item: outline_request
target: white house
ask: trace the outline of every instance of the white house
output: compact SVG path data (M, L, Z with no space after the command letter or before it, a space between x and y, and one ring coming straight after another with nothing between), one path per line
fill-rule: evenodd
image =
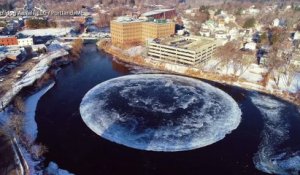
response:
M256 43L254 42L250 42L245 44L244 49L249 50L255 50L256 48Z
M188 9L184 12L187 14L192 14L193 12L193 10L192 9Z
M278 27L280 23L280 20L277 18L273 20L273 25L274 27Z
M199 35L206 37L210 37L210 30L208 29L201 29L199 33L201 34Z
M20 46L29 46L33 45L33 38L29 38L31 37L27 38L17 39L19 47Z
M233 40L238 38L239 32L236 28L231 28L233 29L229 30L228 35L229 33L230 39L231 40Z
M300 40L300 32L298 31L296 32L295 32L294 36L294 40Z
M260 11L260 10L255 8L255 6L251 6L248 10L247 8L247 13L250 15L257 15Z
M48 48L44 45L46 44L40 44L36 45L32 45L32 51L35 52L36 52L40 49L46 49Z
M218 39L227 39L227 33L224 31L218 31L216 32L215 33L215 38Z

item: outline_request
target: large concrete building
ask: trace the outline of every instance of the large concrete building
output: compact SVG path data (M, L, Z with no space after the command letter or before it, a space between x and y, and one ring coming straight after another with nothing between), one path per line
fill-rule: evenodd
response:
M148 43L148 56L156 60L186 65L193 66L197 66L211 58L216 48L216 42L212 39L193 36L187 37L177 36L175 37L170 37L166 39L162 40L155 40Z
M136 19L129 17L120 17L115 20L111 21L111 33L112 43L115 45L119 44L123 45L130 44L145 43L147 39L152 39L164 37L167 37L175 33L175 23L170 21L165 20L151 19Z

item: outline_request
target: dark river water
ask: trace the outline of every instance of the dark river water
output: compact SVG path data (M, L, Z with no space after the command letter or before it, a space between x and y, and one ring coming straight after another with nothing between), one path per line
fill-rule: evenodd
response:
M295 173L297 169L298 158L300 147L300 121L299 112L296 107L269 96L263 96L263 100L268 97L266 102L260 101L261 95L241 89L208 82L228 93L238 104L242 112L242 119L239 127L220 141L211 145L191 151L177 152L171 153L142 151L122 146L104 139L92 132L82 120L79 111L79 107L82 99L89 90L98 84L107 80L121 76L139 72L144 69L137 68L114 61L110 55L97 51L95 45L90 44L86 45L79 61L64 68L58 73L55 86L44 95L40 100L37 108L36 117L39 132L37 141L46 145L50 151L46 154L45 164L51 161L55 162L62 168L79 175L91 175L130 174L134 175L175 174L210 174L239 175L246 174L253 175L264 174L254 166L263 169L269 166L262 163L256 163L265 161L263 157L271 157L278 161L280 165L284 163L281 167L293 166L289 172ZM290 119L273 121L273 117L269 115L271 111L276 118L278 112L277 102L284 105L284 117ZM278 136L278 132L268 131L270 129L279 129L283 135ZM256 156L259 150L269 150L261 152L262 157ZM275 155L281 155L282 151L287 154L277 159ZM293 155L295 159L290 160L289 155ZM265 103L273 105L264 107ZM286 120L289 124L283 124ZM281 170L274 170L275 173Z

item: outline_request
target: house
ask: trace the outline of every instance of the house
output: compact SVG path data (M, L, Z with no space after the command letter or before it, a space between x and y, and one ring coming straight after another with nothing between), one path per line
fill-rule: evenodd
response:
M280 23L280 20L277 18L273 20L273 24L272 22L273 27L278 27Z
M20 46L29 46L33 45L33 38L29 37L27 38L17 39L19 47Z
M222 39L226 40L227 38L227 33L223 30L218 30L220 31L216 31L215 34L215 38L218 39Z
M300 40L300 31L296 31L294 34L294 35L293 39L296 40Z
M18 45L18 42L16 37L14 36L0 36L0 46L5 46L14 45Z
M298 68L299 71L300 69L300 50L296 51L295 53L293 53L291 61L291 64L295 65L294 66Z
M221 21L221 23L229 24L227 23L231 22L235 22L236 18L234 15L227 14L226 12L222 11L221 14L218 15L214 17L217 21ZM220 22L219 23L220 25Z
M192 14L193 12L193 10L192 9L189 9L185 10L185 13L188 14Z
M250 50L254 51L256 49L256 45L258 45L254 42L249 42L245 44L244 49L246 50Z
M251 6L250 8L246 10L246 13L250 15L254 15L254 16L258 14L260 11L259 9L255 8L255 6Z
M210 37L210 30L208 29L201 29L199 33L201 34L199 35L206 37Z
M231 28L233 29L229 30L228 35L229 35L229 39L232 40L237 39L239 35L239 32L237 28Z
M0 56L2 58L6 57L5 58L13 61L17 61L17 60L22 58L22 53L25 53L25 49L22 47L17 46L15 45L16 46L11 46L1 47Z
M35 45L30 46L32 47L32 51L35 52L39 51L37 50L45 49L46 51L47 48L45 44L39 44Z

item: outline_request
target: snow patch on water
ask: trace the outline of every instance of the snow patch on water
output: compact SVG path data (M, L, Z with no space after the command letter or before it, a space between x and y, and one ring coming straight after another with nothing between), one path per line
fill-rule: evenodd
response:
M111 141L130 147L143 150L160 151L164 151L168 152L189 150L203 147L214 143L224 138L228 134L238 127L241 119L241 112L236 102L226 93L208 84L195 79L172 75L152 74L145 74L143 75L130 75L109 80L98 85L89 91L82 100L80 107L80 112L83 120L90 129L102 137Z
M52 162L51 161L45 171L46 174L49 175L75 175L65 170L61 169L59 169L58 165L56 163Z
M299 116L295 110L294 115L286 115L287 105L283 103L268 96L257 94L255 94L250 96L252 101L260 111L263 116L264 124L264 128L262 132L262 140L259 146L259 150L258 151L253 158L256 168L266 173L286 175L291 174L298 175L300 171L300 151L292 151L286 148L281 148L281 145L286 141L290 139L289 133L290 129L290 124L287 117Z

